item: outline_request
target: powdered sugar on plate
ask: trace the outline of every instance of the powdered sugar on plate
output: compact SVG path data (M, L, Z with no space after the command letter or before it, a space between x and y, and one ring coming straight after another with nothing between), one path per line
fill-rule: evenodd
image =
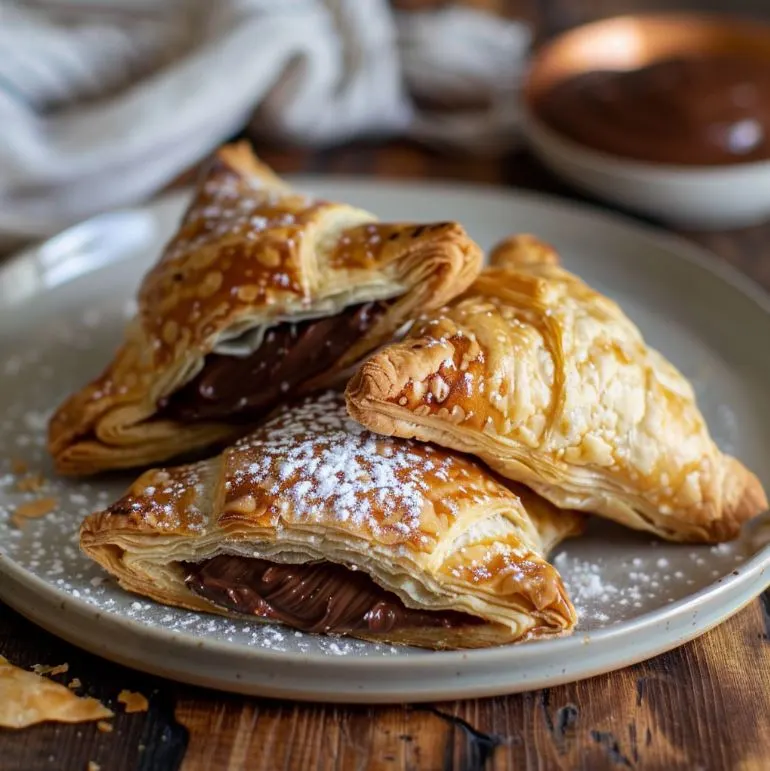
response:
M714 546L697 546L666 543L634 533L629 533L613 523L596 520L591 523L587 537L594 547L586 559L587 545L578 541L565 544L553 557L553 563L560 572L580 618L579 629L587 631L629 619L684 598L704 587L721 581L752 555L747 543L741 540ZM606 540L607 546L602 550L601 542Z

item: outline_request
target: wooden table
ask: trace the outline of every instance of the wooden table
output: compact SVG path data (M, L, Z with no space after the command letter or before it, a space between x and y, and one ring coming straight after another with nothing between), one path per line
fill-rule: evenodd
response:
M18 732L0 732L0 769L82 771L92 759L105 771L182 769L188 771L243 769L250 771L343 771L412 769L416 771L548 770L553 769L668 771L683 769L758 771L770 770L770 592L766 592L727 623L677 650L619 672L570 685L515 696L419 706L347 707L296 704L221 694L142 675L81 652L42 631L0 604L0 652L20 665L70 663L66 678L80 677L90 693L113 704L120 689L139 690L150 698L148 714L117 714L113 733L100 733L95 725L44 725ZM518 151L506 157L483 160L441 157L409 144L398 142L380 146L362 144L320 153L263 149L263 156L280 171L377 175L400 178L447 178L535 188L576 199L581 197L550 176L530 155ZM717 252L770 289L770 224L741 231L686 235Z

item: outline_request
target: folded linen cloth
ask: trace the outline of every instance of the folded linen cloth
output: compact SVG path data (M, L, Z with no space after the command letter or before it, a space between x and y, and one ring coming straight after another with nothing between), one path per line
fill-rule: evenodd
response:
M0 245L48 234L98 211L139 201L158 190L223 140L246 125L255 136L318 146L362 136L402 134L479 153L515 141L517 117L515 93L530 37L527 27L460 6L413 13L395 13L387 0L131 0L0 0ZM459 113L429 113L415 106L414 94L445 105L476 103Z

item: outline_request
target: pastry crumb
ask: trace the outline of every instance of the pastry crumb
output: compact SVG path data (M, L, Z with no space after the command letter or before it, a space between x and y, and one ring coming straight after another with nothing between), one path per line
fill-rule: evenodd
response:
M79 688L83 685L82 684L81 680L78 678L73 678L73 680L66 686L70 689L74 690Z
M105 733L111 733L113 730L113 725L106 721L99 721L97 724L97 728L100 732Z
M89 761L86 768L86 771L101 771L101 767L100 765L93 761Z
M64 664L49 666L51 665L34 664L31 669L38 675L48 675L52 676L68 672L69 667L68 663L62 663Z
M17 458L13 458L11 461L11 472L15 475L20 475L25 474L28 470L28 464L23 459Z
M145 696L139 693L126 690L122 690L118 696L118 701L125 705L125 712L127 713L146 712L150 706Z
M43 488L46 480L40 473L32 473L24 476L17 482L16 487L19 492L37 492Z
M53 511L58 506L58 500L53 497L45 497L22 504L17 507L11 518L12 522L19 528L23 528L25 520L39 518Z

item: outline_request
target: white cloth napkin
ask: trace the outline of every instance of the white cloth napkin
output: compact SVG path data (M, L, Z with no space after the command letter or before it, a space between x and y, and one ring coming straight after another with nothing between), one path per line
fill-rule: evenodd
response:
M516 92L530 38L527 27L460 6L416 13L394 13L387 0L39 0L0 0L0 245L48 234L98 211L132 203L148 197L245 124L257 136L316 146L367 136L401 134L474 152L496 151L515 140L517 120ZM414 96L449 105L487 104L456 113L428 113L415 107Z

